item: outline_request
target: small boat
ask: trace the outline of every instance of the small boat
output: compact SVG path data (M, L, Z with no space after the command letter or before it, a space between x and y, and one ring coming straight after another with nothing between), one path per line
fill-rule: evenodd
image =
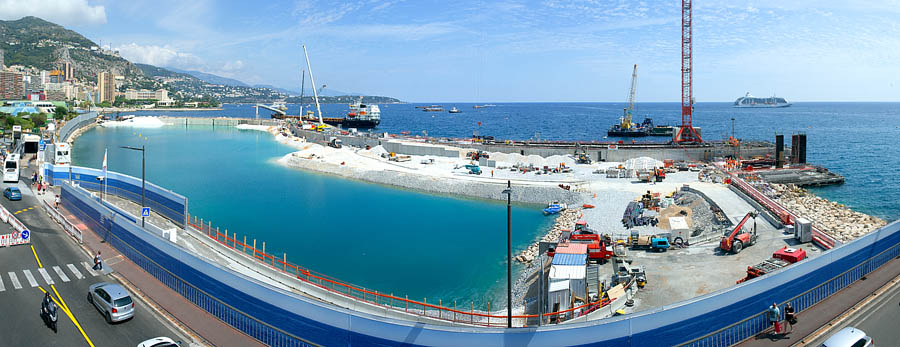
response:
M423 108L423 111L428 112L440 112L444 111L443 106L439 105L432 105Z
M566 204L559 203L558 201L554 201L554 202L549 203L547 208L544 209L543 212L546 215L556 214L561 211L566 209Z
M462 112L458 109L459 108L453 107L447 112L452 113L458 113Z
M583 208L587 209L591 209L596 207L595 206L590 204L583 204Z

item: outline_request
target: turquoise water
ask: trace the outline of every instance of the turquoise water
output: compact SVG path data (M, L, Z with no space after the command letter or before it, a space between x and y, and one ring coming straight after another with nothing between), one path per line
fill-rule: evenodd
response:
M286 168L274 161L294 149L276 142L266 133L222 127L189 127L168 126L156 129L98 128L87 131L75 141L73 156L74 165L100 168L105 148L109 148L108 170L141 177L141 154L118 147L147 145L147 180L189 197L189 212L240 236L266 242L266 251L278 255L287 253L288 260L324 274L381 292L391 292L430 302L459 300L460 306L474 300L476 306L484 307L489 300L496 304L505 301L506 203L432 195ZM552 218L542 216L539 207L513 205L513 251L525 248L552 224Z

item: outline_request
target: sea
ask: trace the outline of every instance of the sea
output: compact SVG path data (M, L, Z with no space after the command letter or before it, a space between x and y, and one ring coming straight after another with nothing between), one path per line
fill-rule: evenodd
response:
M198 126L166 126L159 128L95 128L84 133L75 142L72 161L79 166L100 167L105 149L109 149L109 169L140 177L142 160L136 153L118 148L123 145L147 145L147 179L188 197L190 213L249 240L266 241L266 250L317 272L370 289L430 302L457 302L461 306L499 307L505 294L506 210L505 203L454 196L442 196L290 169L275 161L294 149L274 141L268 133L224 127ZM730 103L696 103L692 122L705 140L721 140L733 136L747 140L774 141L775 134L784 134L789 146L791 133L807 133L807 161L846 176L846 184L812 189L818 195L892 222L900 217L900 186L892 181L900 172L893 160L900 157L900 103L800 102L786 108L757 109L733 108ZM425 112L416 107L430 104L381 104L382 124L372 131L452 138L469 138L476 134L498 139L607 142L632 139L606 138L606 130L622 115L624 103L496 103L490 107L475 109L473 103L439 103L447 109L456 106L462 113ZM513 250L521 250L543 235L554 219L542 215L540 205L514 205L512 209ZM221 111L143 111L127 113L140 116L221 117L258 118L253 105L226 104ZM634 121L652 118L656 124L680 125L680 103L637 103ZM326 117L347 113L347 104L322 105ZM289 105L288 114L299 114L300 105ZM259 110L259 118L270 118L270 112ZM661 141L657 137L634 141ZM517 263L513 272L522 271Z

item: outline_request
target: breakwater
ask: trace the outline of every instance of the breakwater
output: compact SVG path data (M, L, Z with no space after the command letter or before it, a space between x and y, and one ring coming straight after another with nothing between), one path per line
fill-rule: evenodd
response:
M850 241L880 228L887 224L884 220L860 212L854 211L844 205L814 195L807 190L793 185L771 184L770 186L774 191L777 201L793 212L812 221L821 231L842 242Z

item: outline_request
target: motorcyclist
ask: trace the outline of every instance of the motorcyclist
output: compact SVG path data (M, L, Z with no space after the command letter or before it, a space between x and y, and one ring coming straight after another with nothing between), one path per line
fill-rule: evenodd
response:
M50 295L47 291L42 302L42 310L45 314L49 314L48 315L52 313L56 310L56 306L55 302L51 299Z

